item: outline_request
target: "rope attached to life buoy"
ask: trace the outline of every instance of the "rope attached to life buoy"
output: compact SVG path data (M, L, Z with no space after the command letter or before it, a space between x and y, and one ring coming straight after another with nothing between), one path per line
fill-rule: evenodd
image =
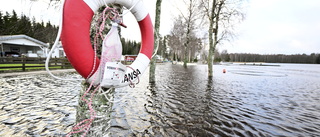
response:
M86 119L75 125L71 132L67 135L83 132L82 136L85 136L89 130L92 123L96 115L96 114L92 106L92 100L96 92L101 86L110 87L121 87L129 85L131 87L135 86L134 82L138 81L136 84L140 82L139 77L147 68L153 53L153 26L149 15L140 0L134 0L130 1L126 0L66 0L64 4L63 13L63 19L61 37L62 44L67 57L72 65L81 76L87 79L87 82L91 84L81 99L86 102L90 111L90 118ZM94 12L99 8L105 4L114 3L114 2L124 6L132 12L137 19L140 29L142 42L139 54L135 61L126 70L121 82L114 85L111 85L107 83L101 83L103 78L101 71L105 72L101 66L100 59L97 57L96 52L97 47L96 40L94 40L94 48L92 48L90 40L90 23ZM121 20L118 20L118 13L114 13L113 10L107 7L104 11L103 20L103 25L106 18L116 20L120 25L122 24ZM100 26L98 34L94 37L99 37L103 38L101 32L104 26ZM93 87L95 87L94 91L90 95L89 99L85 98ZM107 16L105 12L109 12L111 16Z

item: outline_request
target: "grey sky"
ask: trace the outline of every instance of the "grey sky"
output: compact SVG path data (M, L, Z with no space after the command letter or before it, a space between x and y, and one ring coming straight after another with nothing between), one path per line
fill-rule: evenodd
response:
M246 10L247 12L246 20L241 23L237 29L238 37L233 41L217 47L221 50L226 49L230 53L249 53L272 54L300 54L304 53L308 54L313 53L320 53L320 40L319 36L320 28L320 0L250 0ZM51 23L58 24L59 14L60 11L56 9L48 7L48 0L39 0L35 1L25 0L0 0L0 8L3 14L6 11L10 12L14 9L19 16L22 12L28 16L35 16L38 21L44 21L51 20ZM173 2L169 0L163 0L162 6L161 24L160 33L164 35L168 34L172 26L172 19L174 14L178 14L176 9L178 1ZM128 25L128 29L123 29L123 36L135 40L140 39L138 26L133 17L129 14L125 16L124 24ZM149 9L152 20L154 20L155 8L156 0L143 0L147 8Z
M282 54L320 53L320 41L319 37L320 25L320 1L316 0L270 0L266 1L258 0L251 0L250 5L248 8L246 20L240 25L238 38L229 45L224 47L219 47L222 49L226 49L230 52L252 53L273 54L277 54L284 53Z

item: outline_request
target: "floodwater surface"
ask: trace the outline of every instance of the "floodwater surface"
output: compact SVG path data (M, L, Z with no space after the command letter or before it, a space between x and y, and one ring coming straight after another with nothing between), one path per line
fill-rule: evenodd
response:
M78 104L78 94L81 89L81 83L74 81L63 81L54 79L47 75L20 75L22 76L6 77L2 77L0 80L0 137L16 137L39 136L65 136L70 131L76 120L76 108ZM75 77L79 78L78 74L61 74L60 77Z
M212 136L303 136L320 136L320 66L305 64L282 64L266 66L240 65L235 64L229 65L214 65L214 77L210 79L207 76L208 70L206 65L189 65L186 69L181 65L167 64L157 64L156 71L156 84L148 84L148 69L135 88L126 87L116 89L113 93L112 109L98 118L105 118L108 122L100 123L96 121L88 136L153 136L176 137L193 136L197 137ZM1 79L0 98L0 136L63 136L70 131L75 122L77 101L81 83L58 81L46 76L41 75L37 76L23 76ZM64 77L80 77L73 73ZM224 68L227 73L222 73Z
M195 136L201 137L206 136L320 136L320 65L282 64L279 66L221 65L214 65L214 76L211 80L207 78L207 65L189 65L186 69L179 65L163 64L165 65L157 65L157 81L154 86L142 83L133 89L125 88L116 90L115 96L115 100L122 99L114 104L111 122L111 127L109 131L112 136ZM224 68L227 73L222 73ZM147 82L146 78L141 80Z

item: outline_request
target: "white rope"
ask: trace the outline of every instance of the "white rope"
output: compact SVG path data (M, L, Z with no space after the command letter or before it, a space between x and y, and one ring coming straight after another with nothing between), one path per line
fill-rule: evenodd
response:
M119 15L122 17L130 12L131 12L131 11L138 3L139 2L141 1L139 0L135 3L135 4L128 9L129 10L124 13Z
M70 78L72 79L61 78L54 75L53 75L49 69L49 65L50 59L52 55L54 49L56 49L60 39L62 29L63 15L64 0L62 0L61 10L60 19L59 28L57 36L53 46L52 47L48 55L47 56L45 64L46 71L47 71L49 75L56 79L60 80L73 81L81 81L85 79L78 79Z

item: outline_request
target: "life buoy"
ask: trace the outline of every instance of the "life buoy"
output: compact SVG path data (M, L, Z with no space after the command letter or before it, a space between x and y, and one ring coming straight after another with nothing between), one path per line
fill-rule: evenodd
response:
M132 8L131 11L135 17L139 25L142 39L140 51L136 59L130 66L131 69L127 69L123 78L121 82L118 87L129 85L131 82L136 80L138 75L142 74L146 69L149 63L152 56L154 40L153 35L153 26L151 21L150 16L143 4L141 0L66 0L64 4L63 13L63 17L61 37L61 41L65 52L68 59L77 72L83 77L90 81L90 74L92 71L97 71L100 61L98 57L96 57L90 41L90 26L92 18L95 12L101 7L106 4L111 3L116 3L126 7L127 9ZM95 73L94 75L99 75Z

